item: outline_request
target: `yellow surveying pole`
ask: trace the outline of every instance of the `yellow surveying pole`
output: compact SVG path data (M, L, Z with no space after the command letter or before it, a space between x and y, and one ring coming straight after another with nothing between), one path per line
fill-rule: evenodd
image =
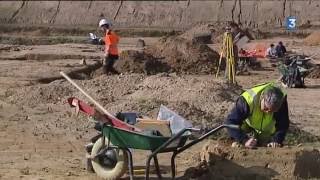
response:
M233 46L233 40L231 32L227 30L224 34L223 39L222 49L220 54L219 63L216 75L216 77L218 76L221 64L222 59L223 55L226 59L226 62L225 75L229 82L233 84L236 83L235 76L235 62Z

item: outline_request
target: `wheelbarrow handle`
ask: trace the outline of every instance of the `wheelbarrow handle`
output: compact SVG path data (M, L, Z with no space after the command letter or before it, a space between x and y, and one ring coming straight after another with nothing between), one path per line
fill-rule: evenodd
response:
M239 125L226 124L222 124L208 131L200 137L199 138L194 140L189 143L178 149L177 154L181 153L182 152L186 149L202 141L218 131L224 128L240 129ZM190 130L190 128L187 129Z
M201 128L188 128L189 131L194 132L200 132L201 130Z
M222 124L227 128L236 129L240 129L240 126L239 125L229 124Z

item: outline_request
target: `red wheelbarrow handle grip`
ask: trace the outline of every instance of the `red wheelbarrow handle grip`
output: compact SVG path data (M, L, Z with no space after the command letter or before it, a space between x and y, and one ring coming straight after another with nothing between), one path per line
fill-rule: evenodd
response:
M95 118L95 119L103 123L107 123L118 128L130 131L140 132L142 131L138 128L122 121L112 116L110 116L106 114L104 114L97 110L93 107L82 101L74 97L71 97L67 99L67 100L71 107L75 107L76 108L76 112L80 112L80 111L90 116L96 117Z

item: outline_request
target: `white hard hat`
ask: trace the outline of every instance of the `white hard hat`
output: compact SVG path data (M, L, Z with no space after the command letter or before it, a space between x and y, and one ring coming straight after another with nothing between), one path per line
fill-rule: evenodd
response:
M110 25L108 26L112 25L105 19L101 19L99 23L99 27L102 27L104 25Z

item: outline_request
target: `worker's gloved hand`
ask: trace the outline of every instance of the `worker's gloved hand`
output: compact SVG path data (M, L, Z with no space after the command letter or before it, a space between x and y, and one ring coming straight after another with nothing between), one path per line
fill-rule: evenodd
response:
M267 148L268 147L274 148L281 147L281 144L280 144L276 142L271 142L267 144Z
M253 138L249 138L245 143L245 147L248 148L252 149L256 147L257 145L257 139Z

